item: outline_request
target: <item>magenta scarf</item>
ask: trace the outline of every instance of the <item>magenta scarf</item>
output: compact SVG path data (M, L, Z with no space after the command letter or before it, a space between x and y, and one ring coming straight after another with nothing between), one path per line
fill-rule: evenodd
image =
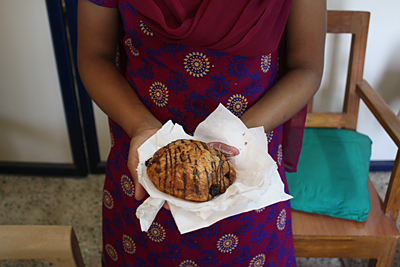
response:
M128 0L145 22L159 38L167 42L182 43L188 45L194 45L219 50L227 53L244 56L258 56L274 52L277 48L286 24L292 0L141 0Z
M290 10L292 0L140 0L127 0L139 14L146 25L161 39L168 42L205 47L240 56L258 56L268 54L275 51L281 43L281 40ZM306 107L302 111L283 125L283 152L286 170L290 172L296 171L301 149L306 115ZM280 70L284 69L284 60L281 60Z

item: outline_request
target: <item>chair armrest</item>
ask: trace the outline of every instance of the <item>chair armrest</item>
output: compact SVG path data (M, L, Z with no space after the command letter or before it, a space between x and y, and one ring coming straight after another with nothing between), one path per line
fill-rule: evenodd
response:
M47 260L53 263L57 267L72 267L70 266L84 267L84 263L76 236L72 226L62 226L20 225L0 225L0 259L3 260L9 259L22 260L34 259L35 260Z
M356 84L356 92L365 103L370 110L398 147L400 147L400 121L394 112L390 109L386 103L372 88L365 80L364 81ZM394 164L383 204L383 210L385 215L389 216L396 222L399 214L400 206L400 150L398 149L397 155Z
M356 92L368 107L372 113L389 135L397 146L400 147L400 121L396 115L389 107L385 101L379 96L364 79L362 83L357 83L356 88Z

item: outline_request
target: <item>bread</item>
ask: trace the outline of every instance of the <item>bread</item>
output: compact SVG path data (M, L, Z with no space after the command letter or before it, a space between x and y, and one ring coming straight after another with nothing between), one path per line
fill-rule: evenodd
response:
M203 142L194 140L181 139L168 144L161 148L146 162L148 175L158 190L182 199L191 201L202 202L210 200L217 195L224 193L229 186L236 180L236 172L234 167L221 152L215 149Z

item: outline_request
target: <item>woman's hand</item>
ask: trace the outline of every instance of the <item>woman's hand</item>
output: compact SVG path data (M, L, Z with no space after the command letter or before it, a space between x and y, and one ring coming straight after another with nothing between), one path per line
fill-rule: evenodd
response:
M139 163L139 158L137 149L147 140L157 132L160 128L150 128L141 131L134 136L131 140L130 144L130 148L128 158L128 168L131 174L134 181L135 191L135 199L140 200L144 198L147 193L141 184L139 183L138 178L137 167ZM170 211L169 205L166 201L163 207Z
M134 181L135 191L135 200L142 200L147 193L141 184L139 183L138 178L137 167L139 163L139 158L137 149L147 140L157 132L160 128L150 128L140 131L131 139L127 165L130 172ZM170 210L169 206L166 201L163 207L168 210Z
M139 162L139 158L137 149L147 140L159 130L159 128L150 128L141 131L131 138L130 147L128 158L128 162L127 164L131 174L134 181L135 191L135 199L139 200L143 199L143 198L147 193L143 187L138 181L138 174L136 169L137 169Z

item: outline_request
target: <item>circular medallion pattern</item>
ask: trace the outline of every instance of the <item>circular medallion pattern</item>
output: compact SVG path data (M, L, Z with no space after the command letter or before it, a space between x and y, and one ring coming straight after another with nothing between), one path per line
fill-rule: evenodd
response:
M106 249L107 253L109 256L113 261L117 261L118 259L118 255L115 249L112 245L108 244L106 244Z
M235 115L239 117L244 113L247 107L248 103L247 99L242 95L240 94L235 94L230 97L227 104L227 108Z
M271 132L270 130L267 134L267 142L270 143L272 141L274 133L272 129Z
M103 192L103 198L102 196L103 202L104 204L107 209L113 209L114 205L113 198L111 194L110 195L109 191L105 190Z
M146 26L142 20L140 22L140 28L146 35L150 37L154 36L154 33L149 29L147 25Z
M239 240L237 236L233 234L226 234L220 238L219 239L217 243L217 249L223 253L231 253L238 245Z
M184 61L184 68L188 73L196 78L198 78L203 77L209 73L210 69L210 63L208 59L205 54L198 52L192 52L185 56Z
M140 55L139 50L135 47L134 46L132 43L132 42L131 38L128 38L125 42L125 44L129 49L132 54L132 55L136 57Z
M163 226L156 222L153 222L147 233L148 237L154 242L159 243L164 241L166 237L166 233L164 228L163 227Z
M130 237L124 234L122 240L124 249L126 253L130 254L134 254L136 251L136 246L134 240Z
M281 143L278 147L278 152L277 156L278 164L281 165L283 157L282 147Z
M186 259L188 260L185 260L179 264L179 267L198 267L198 266L194 261L190 260Z
M254 210L258 213L260 213L264 211L265 209L265 207L262 208Z
M255 256L251 261L249 265L249 267L260 267L264 266L265 261L266 257L264 254L259 254Z
M121 178L121 186L124 192L127 196L132 197L134 196L134 184L133 182L128 176L124 174Z
M278 217L277 218L277 226L278 230L284 230L286 223L286 210L284 209L282 209Z
M113 148L115 143L114 136L114 135L111 131L110 136L111 134L111 148Z
M168 97L169 97L168 93L168 89L163 83L156 81L158 82L154 82L150 87L149 93L151 98L158 107L165 107L168 103Z
M271 54L267 55L265 55L261 56L261 70L265 73L266 73L270 70L271 64Z

